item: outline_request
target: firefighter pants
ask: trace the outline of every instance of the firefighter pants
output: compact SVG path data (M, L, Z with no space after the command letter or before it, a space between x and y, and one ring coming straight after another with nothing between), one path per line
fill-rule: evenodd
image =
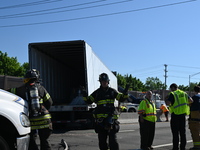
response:
M196 147L200 148L200 121L189 121L189 127L191 134L192 140L193 138L193 143L194 147Z
M52 130L48 128L43 128L45 129L31 130L30 137L29 150L39 150L39 149L36 143L36 135L38 134L40 141L40 150L51 150L51 147L48 141L48 139L52 132Z
M107 149L114 150L119 150L119 147L116 136L116 132L112 132L114 131L112 130L109 131L104 129L105 130L103 130L98 133L99 145L100 150L109 150ZM109 142L109 148L107 142L107 138L109 138L108 144Z
M116 129L116 127L114 127L114 128L110 130L106 130L103 126L97 125L96 127L96 131L98 130L97 134L98 133L99 146L100 150L106 150L110 149L111 150L119 150L119 145L118 145L116 133L120 130L118 129ZM115 125L117 126L119 126L120 125ZM108 139L108 144L107 142ZM118 127L117 127L118 128L120 128Z
M154 139L155 131L155 122L151 122L146 120L143 121L145 122L140 122L140 117L139 117L140 133L140 139L141 141L140 148L146 150L144 149L148 149L148 147L151 147Z
M171 119L170 123L173 139L173 150L179 150L179 134L180 136L180 150L185 150L186 142L186 121L185 114L177 115L176 116L173 112L171 115Z

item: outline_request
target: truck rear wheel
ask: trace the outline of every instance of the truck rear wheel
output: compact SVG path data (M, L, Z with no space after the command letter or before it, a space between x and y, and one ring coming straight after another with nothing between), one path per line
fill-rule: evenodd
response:
M0 150L10 150L10 149L7 142L5 141L3 137L0 136Z

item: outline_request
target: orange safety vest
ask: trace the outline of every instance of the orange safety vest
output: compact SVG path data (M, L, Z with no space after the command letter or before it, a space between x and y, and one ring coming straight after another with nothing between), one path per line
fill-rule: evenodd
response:
M167 107L164 105L163 105L159 108L164 112L165 112L169 111Z

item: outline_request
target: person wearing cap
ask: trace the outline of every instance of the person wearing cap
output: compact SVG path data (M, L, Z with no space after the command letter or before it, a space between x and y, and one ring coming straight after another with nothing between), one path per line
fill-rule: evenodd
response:
M174 83L170 85L171 93L170 91L168 99L165 100L166 105L169 105L169 108L171 115L170 125L172 133L173 139L172 138L173 144L173 149L171 150L179 150L179 141L180 143L180 150L185 150L186 142L186 115L189 115L190 112L189 107L189 103L192 103L193 101L191 97L186 93L178 88L177 84ZM180 135L180 140L179 138Z
M128 96L127 91L124 91L124 93L120 93L114 89L110 87L109 86L109 81L110 81L108 76L105 72L99 75L99 77L100 87L91 94L88 97L86 91L82 91L83 97L86 103L90 104L94 103L98 104L94 111L93 116L95 120L95 131L98 135L99 145L100 150L109 150L107 149L114 150L119 150L119 143L118 145L116 134L119 130L119 123L117 120L119 116L118 112L114 105L115 99L120 100L118 101L122 102L129 97ZM109 138L108 142L107 144L107 142L108 137Z

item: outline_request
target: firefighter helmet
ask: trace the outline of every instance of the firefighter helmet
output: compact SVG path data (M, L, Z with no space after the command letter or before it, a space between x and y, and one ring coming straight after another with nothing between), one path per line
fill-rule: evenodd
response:
M106 73L103 73L99 75L99 79L100 83L102 81L110 81L109 77L108 76Z
M38 71L35 69L31 69L27 71L24 77L24 83L28 83L32 78L34 81L39 80L39 75L40 77L39 71Z

